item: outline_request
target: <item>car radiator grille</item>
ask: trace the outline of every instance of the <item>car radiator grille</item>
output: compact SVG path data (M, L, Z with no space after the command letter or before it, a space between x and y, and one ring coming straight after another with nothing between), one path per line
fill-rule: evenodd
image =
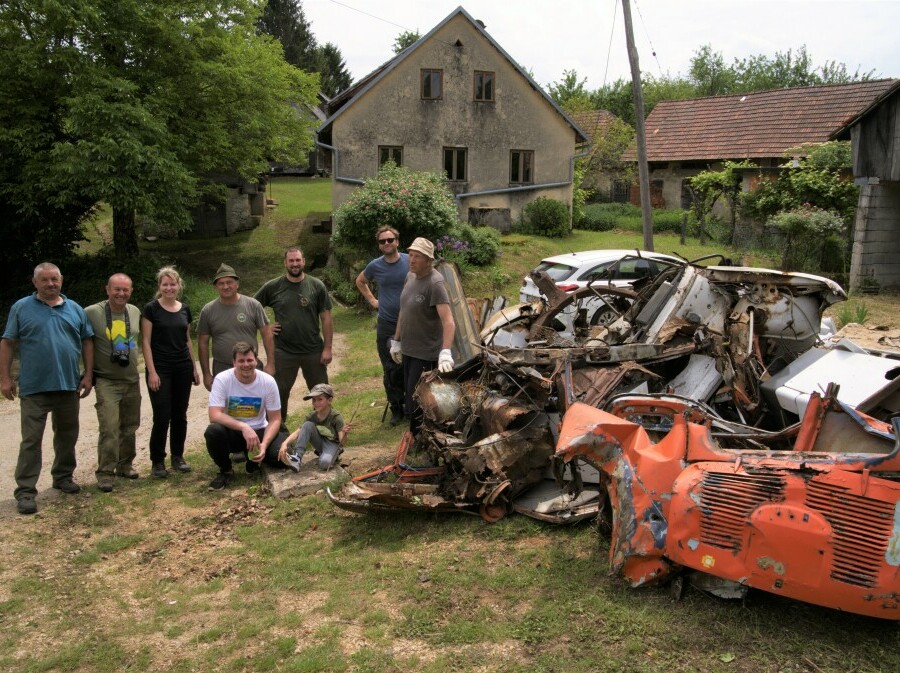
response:
M883 566L893 523L894 507L891 503L853 494L842 486L814 481L809 482L807 489L807 506L823 515L833 528L833 563L830 575L834 580L863 587L872 587L877 584L879 569Z
M760 505L767 502L778 502L784 499L785 482L781 476L770 474L758 475L715 472L707 472L701 482L700 497L701 516L700 533L702 542L715 546L736 551L740 549L741 544L750 514Z

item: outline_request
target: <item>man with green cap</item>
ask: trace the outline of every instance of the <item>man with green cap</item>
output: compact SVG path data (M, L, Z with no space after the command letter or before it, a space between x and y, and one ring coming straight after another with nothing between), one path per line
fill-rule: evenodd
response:
M263 370L270 375L275 374L275 354L273 330L263 307L257 300L239 293L239 277L231 266L221 263L212 283L220 296L205 305L200 312L198 327L198 354L204 385L210 391L214 376L233 367L232 352L235 342L246 342L258 348L257 331L261 334L267 357ZM209 363L210 348L210 339L212 339L212 370Z

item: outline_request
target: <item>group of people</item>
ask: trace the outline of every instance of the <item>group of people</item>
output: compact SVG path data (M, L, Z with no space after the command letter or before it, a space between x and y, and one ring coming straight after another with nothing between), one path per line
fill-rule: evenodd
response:
M284 255L285 274L266 282L253 297L240 294L240 278L231 266L221 263L212 282L219 296L201 309L197 330L199 371L192 350L190 308L182 302L183 280L171 265L158 270L156 297L141 310L130 303L133 281L124 273L113 274L105 285L107 299L84 308L62 294L63 275L54 263L40 263L33 272L34 293L13 304L0 343L0 392L8 399L20 396L22 439L15 473L17 510L22 514L36 513L37 482L41 471L41 447L48 414L52 418L54 461L51 470L53 487L69 494L81 491L73 476L76 465L75 446L79 432L79 401L95 391L98 427L96 480L100 491L113 491L116 477L135 480L136 432L140 422L139 347L144 356L146 384L153 412L149 448L152 477L167 478L166 442L172 471L191 472L184 456L190 388L202 384L209 390L209 424L204 434L207 451L219 470L209 489L222 489L232 480L234 463L245 462L247 472L255 472L263 462L299 470L307 446L313 446L321 470L335 465L351 427L333 407L334 391L327 381L333 341L332 302L323 281L307 274L302 249L291 246ZM382 226L375 234L381 255L368 264L355 281L361 293L378 312L376 338L392 425L408 420L411 433L418 434L422 415L412 396L421 373L437 368L445 373L455 367L451 351L455 328L443 277L433 268L434 245L419 237L401 254L398 230ZM302 371L312 409L298 429L290 434L285 424L291 388ZM19 350L18 390L11 368L16 345ZM257 334L261 337L266 358L260 362ZM270 323L264 308L272 307L276 321Z

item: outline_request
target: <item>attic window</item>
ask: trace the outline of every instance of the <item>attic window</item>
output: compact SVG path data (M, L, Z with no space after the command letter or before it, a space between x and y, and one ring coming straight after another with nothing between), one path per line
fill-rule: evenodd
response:
M428 69L421 69L421 98L425 100L437 100L442 99L442 70Z
M474 73L474 101L490 102L494 100L494 73L487 71L479 71L477 69Z
M457 40L454 44L455 47L459 48L463 46L463 44L458 38Z

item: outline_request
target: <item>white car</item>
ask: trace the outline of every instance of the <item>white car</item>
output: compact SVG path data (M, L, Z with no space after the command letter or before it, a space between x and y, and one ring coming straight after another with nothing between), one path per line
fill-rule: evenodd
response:
M682 265L684 261L674 256L638 250L611 249L568 253L543 259L534 271L545 271L562 291L570 292L578 288L590 286L601 291L605 287L630 288L635 281L647 277L654 277L661 271L672 265ZM592 297L568 308L558 315L561 331L574 331L574 321L579 311L584 311L583 321L589 326L606 325L617 319L621 313L598 297ZM530 302L545 298L530 277L525 276L520 292L520 302Z

